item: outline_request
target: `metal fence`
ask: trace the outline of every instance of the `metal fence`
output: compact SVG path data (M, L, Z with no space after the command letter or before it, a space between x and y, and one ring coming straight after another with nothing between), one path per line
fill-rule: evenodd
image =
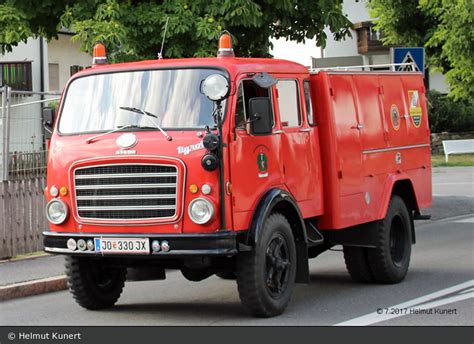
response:
M0 197L0 259L20 254L36 251L42 248L41 232L47 228L47 222L44 215L44 202L43 191L45 184L47 148L43 126L42 110L43 106L50 106L59 99L57 93L43 93L12 90L10 87L0 87L0 96L1 102L0 112Z
M22 91L17 91L13 90L9 87L0 88L1 104L1 119L0 126L1 130L0 163L0 180L4 181L9 180L21 180L32 178L42 177L45 175L47 150L46 149L45 130L43 129L42 108L45 106L50 106L59 100L58 93L46 93Z

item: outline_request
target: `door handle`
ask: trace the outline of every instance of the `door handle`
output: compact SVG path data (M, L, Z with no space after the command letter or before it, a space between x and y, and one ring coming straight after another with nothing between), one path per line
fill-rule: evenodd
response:
M281 134L285 133L284 132L283 130L276 130L272 132L274 133L272 134L278 134L276 135Z
M311 128L304 128L302 129L298 130L301 132L311 132Z
M351 129L358 129L359 130L364 128L364 125L363 124L359 124L356 126L352 126Z

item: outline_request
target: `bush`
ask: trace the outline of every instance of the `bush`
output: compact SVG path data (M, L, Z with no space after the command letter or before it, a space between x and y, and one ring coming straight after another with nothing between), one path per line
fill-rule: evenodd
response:
M53 101L50 101L48 105L50 107L56 112L57 112L59 103L59 101L57 100Z
M455 101L449 97L436 91L430 90L427 95L428 111L431 132L435 133L446 132L465 132L474 131L474 101Z

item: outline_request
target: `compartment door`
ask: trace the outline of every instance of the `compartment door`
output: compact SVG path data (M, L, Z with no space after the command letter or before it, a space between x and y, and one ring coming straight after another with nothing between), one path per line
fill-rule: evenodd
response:
M388 145L391 147L407 146L406 138L407 132L407 124L409 117L407 110L402 82L400 76L383 75L379 77L383 95L383 109L385 128L387 128L388 136Z
M383 113L382 103L380 95L379 84L378 78L371 75L356 75L354 78L354 84L357 96L357 100L358 116L363 127L360 131L361 135L361 144L364 151L366 150L381 149L386 147L386 141L384 132Z
M359 122L356 109L356 105L354 97L353 78L351 75L343 75L335 74L330 76L330 82L332 90L332 100L336 130L337 154L339 162L338 173L338 177L340 181L340 195L343 196L359 193L363 180L362 175L363 171L361 153L361 144L360 131L363 130L363 124Z

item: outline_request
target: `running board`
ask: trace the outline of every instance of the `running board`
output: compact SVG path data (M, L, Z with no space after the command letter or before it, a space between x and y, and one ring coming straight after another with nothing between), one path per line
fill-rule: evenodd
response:
M431 218L431 214L422 215L421 213L416 211L414 214L414 220L430 220Z
M307 236L308 242L308 247L311 247L323 244L324 240L324 238L320 231L315 226L314 222L309 219L308 219L304 221L306 229Z

